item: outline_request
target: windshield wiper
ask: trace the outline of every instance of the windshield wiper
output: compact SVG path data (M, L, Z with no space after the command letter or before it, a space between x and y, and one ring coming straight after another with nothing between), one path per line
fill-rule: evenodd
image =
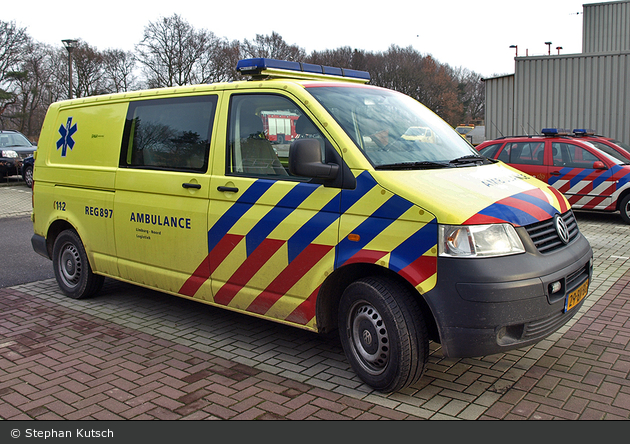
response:
M391 170L418 169L446 168L450 166L445 163L434 162L428 161L423 161L421 162L406 162L390 164L387 164L375 166L375 169L384 170L384 169Z
M485 157L476 155L468 155L461 157L457 158L450 161L449 164L453 165L456 164L465 164L481 162L484 163L488 160Z

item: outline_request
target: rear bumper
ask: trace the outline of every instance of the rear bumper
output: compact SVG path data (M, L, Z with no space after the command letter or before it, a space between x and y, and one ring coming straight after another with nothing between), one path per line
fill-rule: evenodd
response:
M438 282L435 288L424 295L437 323L443 355L450 357L469 357L489 355L533 344L557 330L575 315L585 300L566 312L565 307L566 296L592 280L592 250L587 240L581 235L560 251L545 255L531 251L522 254L497 258L465 259L438 258ZM552 294L550 284L560 282L561 290Z
M35 234L31 238L31 243L34 251L47 259L51 259L48 252L46 240L45 237Z

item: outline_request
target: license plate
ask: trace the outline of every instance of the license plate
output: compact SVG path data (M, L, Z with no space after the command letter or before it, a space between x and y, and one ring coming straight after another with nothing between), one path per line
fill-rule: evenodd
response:
M587 294L589 281L588 282L588 278L580 287L567 295L565 306L565 312L570 310L578 304L584 299Z

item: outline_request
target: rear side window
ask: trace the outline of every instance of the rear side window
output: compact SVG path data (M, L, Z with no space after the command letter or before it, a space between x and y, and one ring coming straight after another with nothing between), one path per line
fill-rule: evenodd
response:
M509 143L501 154L501 156L505 156L509 155L509 163L515 164L538 165L543 165L544 161L544 142L535 141L537 142L527 142Z
M131 102L128 110L121 153L120 167L125 167L195 172L207 172L212 127L217 103L217 95L202 96L161 99Z

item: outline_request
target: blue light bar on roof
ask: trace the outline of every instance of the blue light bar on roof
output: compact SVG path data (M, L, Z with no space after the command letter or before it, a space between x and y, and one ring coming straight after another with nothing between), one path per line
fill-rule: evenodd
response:
M366 81L370 81L370 74L364 71L334 67L298 62L264 58L253 58L249 59L242 59L237 64L237 71L245 75L257 75L261 74L266 70L281 70L324 75L328 75L351 78L362 79Z
M568 131L566 129L548 128L543 128L541 132L543 135L548 136L564 136L568 135Z
M585 129L582 128L578 129L574 129L573 132L576 136L585 136L594 135L595 133L595 131L591 129Z

